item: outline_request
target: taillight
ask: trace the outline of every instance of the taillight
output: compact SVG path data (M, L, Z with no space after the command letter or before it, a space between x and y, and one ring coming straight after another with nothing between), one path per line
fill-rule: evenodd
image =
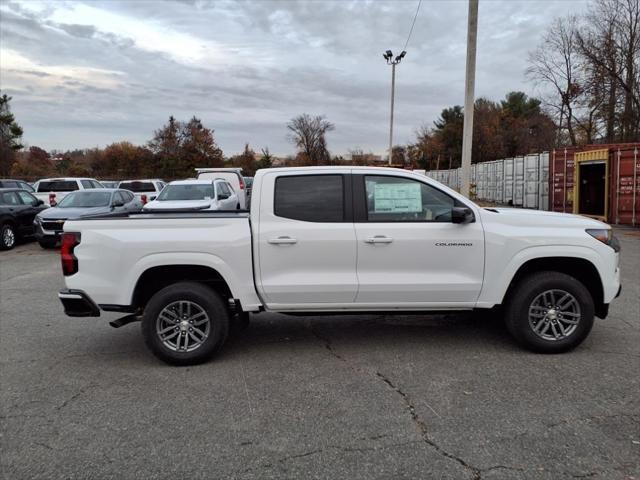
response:
M244 181L242 177L240 177L240 180L239 185L241 190L244 190L245 189L245 185Z
M66 232L62 234L61 245L61 261L63 273L65 276L69 276L78 272L78 260L74 253L75 247L80 244L81 238L81 234L78 232Z
M57 204L56 199L56 194L54 193L50 193L49 196L49 202L50 206L54 206Z
M144 206L148 201L147 195L144 194L140 196L141 200L141 201Z

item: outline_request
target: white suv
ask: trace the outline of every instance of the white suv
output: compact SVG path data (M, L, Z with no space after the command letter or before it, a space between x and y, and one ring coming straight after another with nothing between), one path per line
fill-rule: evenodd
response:
M196 168L198 179L216 179L220 178L226 180L233 188L237 194L240 206L240 209L248 209L249 205L247 200L246 187L241 168Z
M159 179L140 179L136 180L124 180L119 182L117 188L128 190L132 192L135 196L141 200L143 204L155 200L158 195L166 185L166 183Z
M217 179L213 180L182 180L169 183L158 196L157 198L144 206L144 211L187 209L214 210L236 210L240 208L238 197L232 186L225 179Z
M97 188L105 188L102 184L96 180L91 178L82 178L66 177L64 178L53 178L41 179L34 184L35 196L46 204L54 206L69 193L73 191Z

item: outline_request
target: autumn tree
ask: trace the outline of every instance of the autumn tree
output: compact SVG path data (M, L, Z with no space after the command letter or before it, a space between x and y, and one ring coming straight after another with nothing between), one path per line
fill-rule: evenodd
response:
M144 147L137 146L126 141L111 144L105 148L102 154L100 176L116 176L119 178L132 178L146 176L154 176L151 166L152 154L150 150Z
M3 93L0 97L0 176L6 176L8 175L15 160L15 152L24 146L20 143L23 132L22 128L16 123L14 115L11 112L9 104L12 98Z
M460 166L461 160L464 117L462 107L458 105L452 107L443 109L439 118L434 123L435 129L435 133L441 145L441 153L444 158L441 164L441 169L444 162L450 168L454 168Z
M326 133L335 129L334 124L326 120L324 116L312 116L305 113L290 120L287 127L290 132L289 139L295 144L299 151L295 160L301 164L316 165L328 164L330 160L330 155L327 148L326 139Z
M37 146L33 146L29 148L28 153L24 159L19 162L14 163L10 172L12 176L28 178L45 177L53 174L54 168L49 153Z
M250 147L247 142L242 153L231 158L233 167L238 167L242 169L244 175L249 176L253 176L257 168L256 154Z
M160 176L168 178L176 178L192 176L196 167L219 167L223 165L223 155L214 138L214 131L203 126L201 120L194 116L186 123L176 121L172 115L168 123L161 128L155 131L153 139L148 143L148 147L154 155L154 171Z

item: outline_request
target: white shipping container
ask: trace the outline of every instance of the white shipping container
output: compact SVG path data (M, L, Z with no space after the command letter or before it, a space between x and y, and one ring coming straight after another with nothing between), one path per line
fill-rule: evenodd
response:
M496 165L495 169L496 183L496 188L495 199L496 203L500 203L500 204L504 203L504 160L495 161Z
M515 157L514 162L514 191L513 206L523 206L524 200L524 157Z
M514 189L515 185L514 166L514 158L504 159L504 173L503 177L504 187L504 195L503 200L505 204L510 205L514 205Z
M523 207L528 208L538 208L538 205L540 193L540 183L539 181L540 173L539 169L540 165L540 158L538 154L532 154L526 156L524 160L524 190Z

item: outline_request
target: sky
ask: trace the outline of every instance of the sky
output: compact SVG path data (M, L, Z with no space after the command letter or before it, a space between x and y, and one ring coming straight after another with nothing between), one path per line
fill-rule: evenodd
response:
M398 55L406 42L418 1L282 0L229 1L221 0L0 1L0 90L13 97L11 108L24 132L23 143L49 149L88 148L125 140L144 145L171 115L186 121L194 115L215 131L215 139L227 156L240 152L247 141L257 151L267 146L274 155L291 155L296 150L288 137L286 123L300 113L323 115L336 126L326 139L332 154L345 154L355 148L382 154L388 145L391 72L381 54L388 48ZM396 69L394 144L411 143L419 126L431 126L443 108L463 103L468 2L423 0L402 62ZM476 95L498 100L514 89L536 95L542 92L526 78L527 53L535 48L553 18L586 10L585 0L507 1L480 0L479 14Z

